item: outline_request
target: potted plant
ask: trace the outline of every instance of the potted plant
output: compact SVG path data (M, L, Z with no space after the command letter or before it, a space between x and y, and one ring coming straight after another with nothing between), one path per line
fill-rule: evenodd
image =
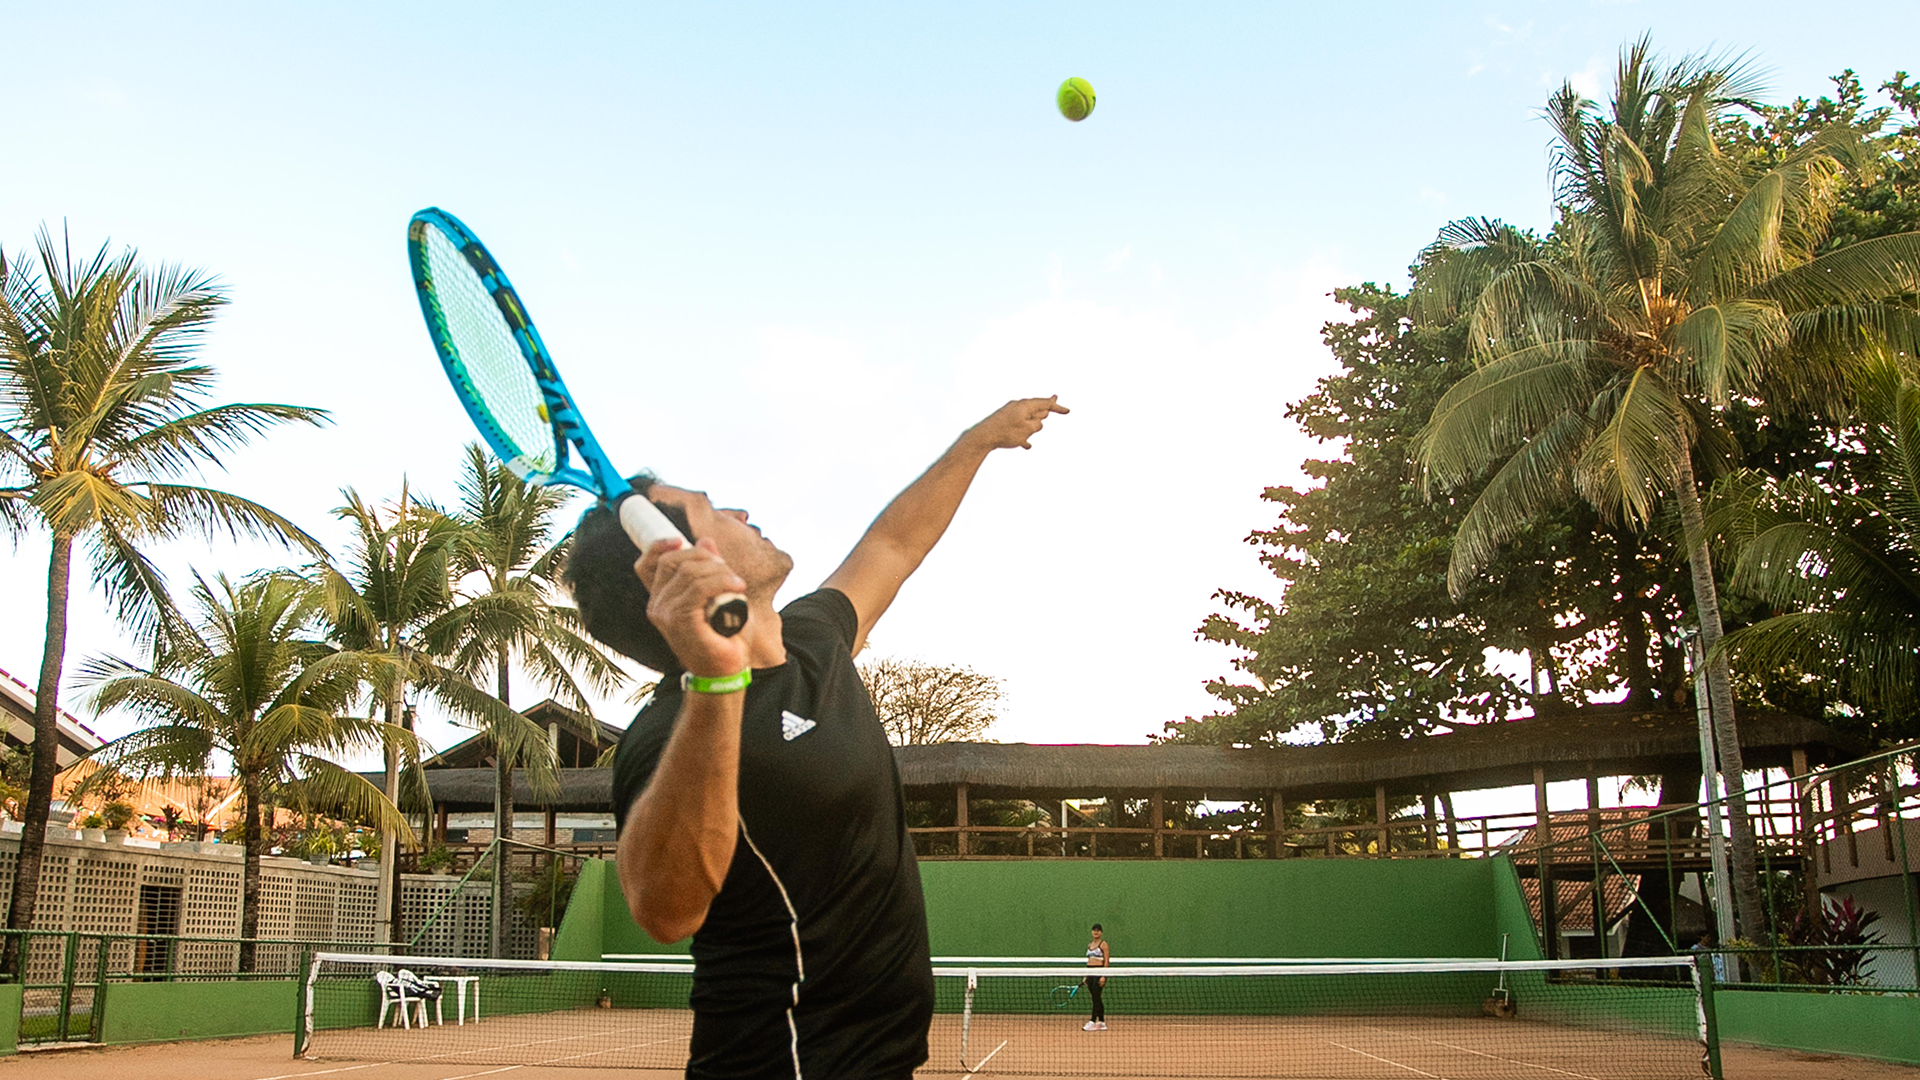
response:
M89 813L76 822L76 826L81 832L84 839L94 841L104 841L105 821L99 813Z
M306 856L311 864L318 866L329 865L333 856L341 847L340 839L334 830L316 827L306 830L302 835Z
M358 855L354 864L359 869L373 871L378 870L381 851L381 837L377 830L361 827L355 829L351 838L350 849Z
M445 844L437 844L419 857L419 868L423 873L443 875L449 872L454 862L453 854Z
M122 843L127 835L127 827L136 815L135 809L131 804L121 800L115 800L107 803L103 809L102 814L106 830L104 839L109 843Z

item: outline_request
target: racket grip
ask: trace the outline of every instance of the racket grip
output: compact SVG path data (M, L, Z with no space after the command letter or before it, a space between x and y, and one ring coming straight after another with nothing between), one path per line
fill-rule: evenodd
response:
M629 495L622 498L618 505L618 516L623 529L636 546L643 552L654 544L667 539L676 539L691 543L647 498ZM707 606L706 616L709 626L722 637L736 636L746 626L749 611L746 598L742 594L730 593L715 597Z

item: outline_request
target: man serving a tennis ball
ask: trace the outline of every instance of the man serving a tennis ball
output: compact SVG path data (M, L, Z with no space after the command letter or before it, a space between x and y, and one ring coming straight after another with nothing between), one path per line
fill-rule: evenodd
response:
M933 995L924 903L891 748L852 660L903 584L945 532L985 458L996 449L1026 448L1049 416L1068 412L1051 397L1011 401L963 433L927 471L891 501L822 588L776 611L772 604L793 563L738 510L715 508L705 494L646 481L642 493L695 542L663 541L640 554L606 507L590 509L577 527L566 575L589 633L664 676L630 727L617 751L613 797L620 823L617 862L622 890L637 923L663 943L693 935L693 1027L688 1077L908 1078L926 1059ZM704 615L710 601L729 593L745 593L751 615L738 637L715 634Z

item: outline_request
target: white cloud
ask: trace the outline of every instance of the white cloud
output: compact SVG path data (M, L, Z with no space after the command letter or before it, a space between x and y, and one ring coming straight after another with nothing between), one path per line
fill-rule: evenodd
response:
M1123 268L1132 257L1132 249L1130 244L1108 255L1102 268L1108 272L1116 272Z
M1579 71L1565 76L1565 81L1570 82L1575 90L1584 97L1597 100L1604 95L1611 80L1614 60L1608 56L1596 55ZM1559 80L1553 80L1554 85L1558 84Z

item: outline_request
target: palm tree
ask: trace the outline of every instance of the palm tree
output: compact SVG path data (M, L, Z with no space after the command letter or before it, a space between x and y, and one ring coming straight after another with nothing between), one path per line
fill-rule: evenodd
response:
M1444 395L1415 447L1429 485L1450 488L1498 465L1456 534L1448 582L1456 597L1505 542L1545 510L1577 496L1631 527L1644 527L1670 504L1684 533L1701 640L1709 653L1708 696L1722 771L1737 791L1745 775L1725 658L1714 650L1723 628L1693 456L1724 457L1732 448L1721 417L1735 397L1777 403L1816 396L1837 384L1839 363L1877 334L1910 350L1920 338L1920 316L1909 298L1920 286L1920 234L1891 235L1818 256L1853 135L1843 129L1816 137L1769 168L1745 168L1725 157L1714 142L1714 124L1753 89L1738 65L1691 57L1664 67L1643 39L1623 51L1610 118L1567 86L1551 98L1562 219L1544 242L1488 221L1456 222L1428 253L1419 280L1419 310L1431 318L1465 314L1477 368ZM1743 800L1728 804L1740 932L1756 941L1764 930L1753 838Z
M36 688L34 754L7 927L19 930L33 926L45 832L56 775L58 696L65 659L73 559L77 542L87 551L91 582L137 635L175 617L163 575L149 559L148 545L187 535L224 533L290 541L318 553L320 545L286 519L259 504L213 487L175 481L221 463L225 455L281 422L322 423L322 410L275 404L203 405L214 381L214 370L193 360L193 349L227 299L205 273L172 266L148 269L131 249L112 257L104 246L91 259L78 259L43 229L38 238L38 264L9 262L0 250L0 526L16 538L30 527L45 528L50 540L43 654ZM10 940L5 961L9 971L16 953Z
M363 777L336 764L332 757L380 749L417 754L411 734L348 711L386 660L377 654L341 650L317 637L322 597L313 582L283 571L263 573L240 581L195 579L196 619L170 621L154 637L151 662L145 666L113 657L98 658L82 666L82 682L92 687L90 702L99 713L124 707L150 724L93 752L104 767L88 778L87 786L122 776L184 778L208 775L218 755L229 759L240 786L245 836L240 971L252 971L260 913L260 858L266 854L271 825L264 812L269 801L327 809L349 818L376 821L389 828L402 817L395 804Z
M404 484L399 501L386 509L367 502L351 489L343 492L346 502L334 512L354 528L356 535L343 568L330 563L317 567L331 639L346 648L379 654L385 662L373 677L373 708L387 724L411 733L413 726L412 693L424 693L457 718L476 726L500 725L503 729L524 718L473 684L469 678L433 659L452 651L453 632L468 616L451 584L453 562L469 538L465 523L413 498ZM397 881L397 862L390 855L381 860L375 925L382 941L391 940ZM417 767L417 759L405 757L401 743L386 746L384 794L390 801L401 803L402 767ZM382 852L394 852L398 831L412 832L403 819L382 824Z
M1757 597L1780 614L1728 634L1721 646L1741 667L1764 671L1786 668L1823 676L1844 689L1851 704L1899 715L1910 713L1920 695L1920 380L1902 370L1894 358L1880 351L1856 374L1855 416L1848 430L1864 450L1851 484L1806 474L1780 479L1750 469L1728 477L1719 490L1712 526L1736 551L1729 588Z
M461 480L459 517L466 525L464 541L453 553L453 571L463 617L450 625L448 667L467 677L492 674L498 701L510 706L510 674L516 660L540 683L583 712L591 707L574 673L578 671L596 691L610 691L625 677L618 667L580 631L576 610L553 602L556 580L565 555L565 542L553 543L554 519L568 498L559 488L529 485L492 459L479 444L469 444ZM493 748L497 790L495 837L511 839L514 810L514 768L524 768L539 794L557 789L557 765L546 733L519 713L510 710L484 730ZM504 872L494 875L494 953L499 956L507 914L508 887Z

